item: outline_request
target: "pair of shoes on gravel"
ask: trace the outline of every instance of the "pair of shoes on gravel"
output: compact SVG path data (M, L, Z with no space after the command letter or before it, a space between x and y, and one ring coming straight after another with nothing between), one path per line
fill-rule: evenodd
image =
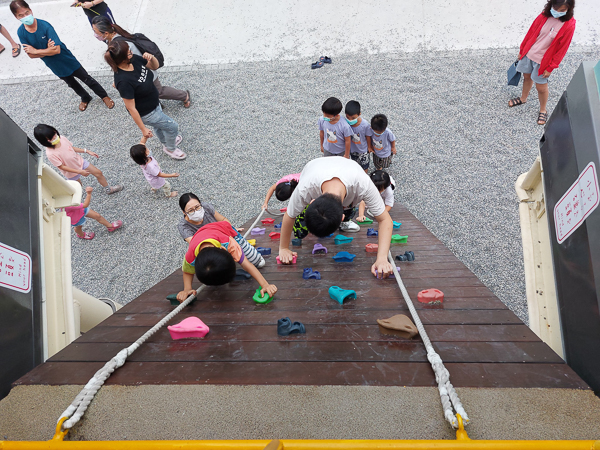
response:
M108 232L113 232L122 227L123 223L120 219L116 221L111 223L111 227L107 227ZM92 240L95 236L95 232L84 232L84 236L76 235L81 239L88 240Z
M182 152L179 148L175 148L173 151L169 151L166 146L163 146L163 151L172 158L178 160L182 160L186 158L187 157L186 153ZM182 141L182 137L183 136L179 135L176 137L175 144L176 146L180 144Z
M548 119L548 113L546 112L541 112L541 110L538 114L537 123L539 125L545 125ZM526 103L522 101L520 97L517 97L510 100L508 105L511 109L513 107L522 105Z
M101 99L104 102L108 109L113 109L115 105L114 101L109 97L108 96ZM83 112L86 110L89 104L89 101L81 101L79 108L80 111Z
M315 69L323 67L324 64L330 64L332 63L332 59L330 57L326 56L321 56L317 62L311 64L311 69Z
M19 56L19 55L21 52L21 45L17 43L17 47L13 47L12 50L12 56L13 58ZM0 50L0 55L3 51L4 53L5 47L1 45L0 45L1 49Z

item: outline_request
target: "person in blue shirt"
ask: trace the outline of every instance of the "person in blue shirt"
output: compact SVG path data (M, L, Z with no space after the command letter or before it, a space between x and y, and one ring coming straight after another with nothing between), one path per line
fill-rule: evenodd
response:
M80 111L85 111L92 98L76 79L83 81L97 96L101 98L109 109L114 108L114 103L102 86L88 74L64 43L62 43L53 27L46 21L34 18L31 9L25 0L15 0L10 3L10 9L14 16L22 23L17 32L19 39L23 45L24 52L31 58L40 58L55 75L66 82L81 98L81 102L79 106Z

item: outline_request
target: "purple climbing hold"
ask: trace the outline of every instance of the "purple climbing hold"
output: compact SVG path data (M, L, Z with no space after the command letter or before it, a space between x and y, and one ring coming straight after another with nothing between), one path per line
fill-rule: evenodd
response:
M312 254L326 254L327 252L327 248L321 244L320 243L316 243L312 251Z

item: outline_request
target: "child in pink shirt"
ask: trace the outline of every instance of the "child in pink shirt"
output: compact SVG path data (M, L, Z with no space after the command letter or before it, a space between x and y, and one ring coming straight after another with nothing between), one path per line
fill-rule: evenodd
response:
M43 124L38 124L34 129L34 136L45 149L49 161L62 172L63 175L69 180L81 182L80 178L82 175L86 177L91 174L96 177L101 186L103 186L107 194L112 194L121 191L124 187L121 185L109 186L105 177L99 169L81 157L80 153L86 153L99 159L98 153L75 147L65 136L61 137L58 131L53 127Z
M86 187L86 198L84 202L78 206L68 207L64 208L67 216L71 218L71 223L78 237L82 239L89 240L93 239L96 233L92 232L83 232L82 227L86 221L86 217L89 217L97 221L105 226L110 233L122 227L123 222L120 220L110 223L105 218L95 211L89 208L93 189L92 187Z
M132 146L130 150L130 156L141 168L144 175L151 187L153 192L160 190L166 197L171 198L176 197L179 193L176 191L171 191L171 185L165 178L179 177L179 173L166 174L162 172L156 160L151 156L150 151L145 145L147 138L143 137L139 144Z
M290 174L283 177L270 187L268 191L264 202L262 208L267 209L269 200L275 192L276 198L281 201L284 201L289 199L298 184L300 177L300 173L296 173L294 174Z

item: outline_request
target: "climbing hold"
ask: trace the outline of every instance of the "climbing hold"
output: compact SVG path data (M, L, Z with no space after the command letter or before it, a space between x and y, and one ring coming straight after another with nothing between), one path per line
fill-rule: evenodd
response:
M345 251L342 251L333 256L333 259L337 262L352 262L356 255L350 253Z
M369 253L377 253L378 251L378 244L370 243L371 244L366 244L365 250Z
M282 222L279 223L274 225L275 230L276 229L280 229L282 226Z
M341 235L337 235L336 237L335 235L334 241L336 245L352 242L354 238Z
M261 289L259 286L253 296L253 301L260 304L266 304L272 301L272 297L267 293L265 292L264 296L261 296Z
M398 314L386 319L377 319L379 329L382 334L399 336L400 337L410 339L418 334L418 329L407 315Z
M291 242L293 246L301 246L302 244L302 239L297 238L293 238Z
M280 212L286 212L287 211L287 207L282 207L284 208L280 208Z
M255 246L256 244L256 240L254 239L250 239L246 241L252 246Z
M403 236L396 234L397 235L392 235L391 239L391 243L407 243L408 236Z
M193 316L187 318L175 325L167 327L173 340L181 339L200 338L204 338L209 331L209 327L202 322L199 318Z
M346 290L341 288L337 286L331 286L328 291L331 298L336 301L343 306L344 301L350 299L356 299L357 297L355 290Z
M401 261L406 261L408 260L405 254L403 255L397 255L395 258L396 260Z
M321 278L320 272L316 271L313 271L312 268L305 268L302 275L303 279L313 279L320 280Z
M414 252L410 251L406 251L405 254L406 258L407 256L407 261L414 261L415 259Z
M439 305L443 303L444 297L443 292L437 289L433 289L424 290L419 292L417 298L420 303L424 303L430 305Z
M330 238L334 236L335 232L333 233L332 233L329 235L322 237L325 238Z
M367 217L366 216L364 221L357 221L358 224L365 225L372 224L373 222L373 220Z
M269 235L269 236L272 240L279 239L280 237L280 233L278 232L271 232Z
M251 276L249 273L242 269L237 269L236 272L236 274L234 278L234 281L244 281L251 278Z
M327 252L327 248L321 244L319 243L315 243L312 252L313 256L315 254L326 254Z
M297 256L293 256L292 263L292 264L296 264L297 260ZM280 260L279 256L276 257L277 264L283 264Z
M180 303L177 299L177 294L171 294L166 297L169 302L170 300L171 305L176 306L180 305L181 301Z
M261 220L261 223L267 225L275 223L273 218L266 218Z
M367 236L369 237L374 236L378 236L378 231L373 228L368 228L367 232Z
M402 223L400 222L393 221L393 229L399 229L401 227Z
M271 253L271 248L257 247L256 249L258 253L259 253L263 256L272 254Z
M305 327L302 323L297 321L292 323L288 316L284 318L280 319L279 318L277 326L277 331L278 335L283 336L287 336L293 333L297 333L301 334L306 332Z
M251 230L251 235L264 235L266 229L264 228L256 227Z

